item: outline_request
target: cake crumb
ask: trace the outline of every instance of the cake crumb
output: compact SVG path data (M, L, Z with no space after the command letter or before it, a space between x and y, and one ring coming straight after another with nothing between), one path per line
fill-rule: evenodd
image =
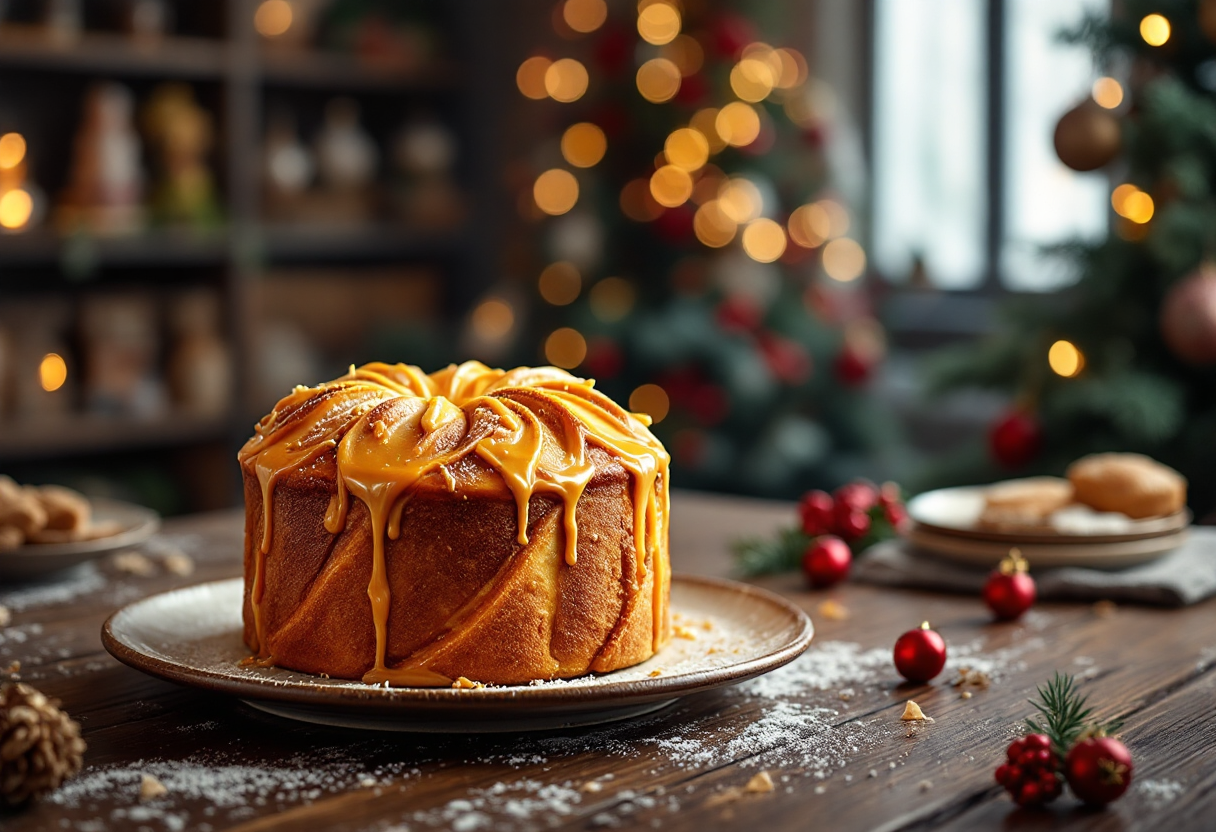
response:
M5 605L0 605L0 627L8 626L11 622L12 616L10 611Z
M673 625L673 633L676 637L688 640L696 640L697 636L691 629L683 625Z
M153 561L143 554L134 550L127 550L116 553L111 559L112 566L119 571L142 577L150 577L156 573L156 567Z
M1092 606L1092 610L1094 615L1100 618L1108 618L1113 616L1117 611L1117 606L1114 601L1106 600L1101 600L1096 602Z
M762 770L753 776L744 787L744 791L750 793L766 793L774 791L775 785L770 775L766 770Z
M464 676L460 676L452 685L453 688L458 689L481 689L487 686L483 683L471 680Z
M155 776L145 773L141 774L140 791L140 802L146 802L168 793L168 789Z
M195 570L195 562L191 557L183 552L176 551L166 554L162 559L162 563L166 571L176 576L185 577L191 575Z
M992 682L987 673L967 667L960 667L958 670L958 676L952 684L955 687L961 687L972 686L982 690L986 690Z
M926 792L933 788L933 784L931 780L926 779L921 781L917 784L918 788L921 792Z
M971 691L963 690L960 695L960 698L964 700L972 698L973 695Z
M603 789L603 784L596 780L592 780L583 783L579 790L584 793L600 793Z
M662 668L657 668L649 672L648 677L656 677L662 674Z
M710 796L705 802L706 808L711 808L737 800L743 795L743 790L738 786L725 789Z
M844 605L833 599L827 599L819 604L817 609L819 613L823 618L834 621L842 621L847 620L850 616L850 612Z
M705 619L701 624L702 629L706 631L712 631L714 627L713 621L709 619Z
M900 716L901 721L913 721L932 722L933 720L925 715L923 711L917 703L913 700L907 700L905 706L904 713Z
M21 668L21 662L18 660L13 660L7 667L4 671L4 673L9 674L15 674L19 672Z

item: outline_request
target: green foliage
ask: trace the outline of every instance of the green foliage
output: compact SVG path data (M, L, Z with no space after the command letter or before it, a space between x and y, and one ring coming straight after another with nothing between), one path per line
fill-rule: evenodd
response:
M799 568L803 554L810 544L811 538L803 533L799 527L789 527L779 531L775 538L748 538L738 540L732 543L731 548L736 561L737 570L744 576L753 576L791 571Z
M1075 743L1085 734L1109 734L1120 728L1120 722L1096 723L1091 719L1093 710L1087 706L1087 699L1077 691L1074 676L1057 672L1045 686L1038 687L1039 701L1031 700L1031 704L1042 716L1041 722L1032 718L1025 720L1031 732L1044 734L1051 740L1054 751L1063 758Z

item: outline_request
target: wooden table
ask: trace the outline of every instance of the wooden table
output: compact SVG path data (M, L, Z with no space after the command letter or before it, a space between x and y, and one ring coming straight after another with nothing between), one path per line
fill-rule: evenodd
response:
M105 616L121 603L166 588L239 574L241 519L235 512L168 521L152 553L181 548L198 562L193 576L132 576L105 565L47 590L0 588L14 610L13 622L0 632L0 667L19 659L23 679L56 696L80 723L89 746L84 773L48 802L0 820L6 832L31 830L324 829L359 830L622 828L789 830L1058 828L1097 829L1213 829L1216 820L1216 602L1177 611L1123 607L1106 617L1088 605L1043 604L1020 625L992 625L978 599L850 585L828 592L808 592L794 575L763 581L811 611L817 630L814 646L790 671L741 687L697 695L638 722L557 734L476 736L391 735L321 728L266 716L232 699L173 686L122 666L102 651L97 632ZM1136 786L1107 811L1089 811L1067 797L1045 812L1018 811L993 781L992 773L1029 710L1026 700L1057 669L1079 674L1100 716L1125 718L1124 738L1136 760ZM767 532L793 519L789 506L679 493L673 512L673 558L678 571L723 575L729 573L728 541L741 534ZM901 686L886 656L897 634L927 618L944 634L959 662L993 670L993 685L963 699L948 671L930 686ZM915 698L935 721L914 730L898 720L908 698ZM139 803L142 773L152 773L171 789L167 796ZM762 769L777 785L771 793L739 792ZM848 620L834 620L819 611L829 597L848 610Z

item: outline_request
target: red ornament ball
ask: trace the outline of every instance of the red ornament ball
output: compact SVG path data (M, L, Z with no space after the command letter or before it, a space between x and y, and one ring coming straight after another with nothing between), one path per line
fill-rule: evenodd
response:
M1020 412L1012 412L994 424L989 435L989 448L994 458L1005 468L1016 468L1026 464L1036 456L1041 449L1043 437L1041 428L1038 422L1033 416Z
M1110 737L1097 737L1080 741L1070 749L1065 760L1064 770L1068 784L1077 797L1087 804L1101 806L1114 801L1126 792L1132 780L1133 765L1130 753L1124 744Z
M926 683L939 674L944 667L947 656L946 642L938 633L930 628L928 622L923 622L921 627L905 632L895 643L893 654L894 663L899 673L907 680L914 683Z
M799 506L800 518L803 532L812 537L829 533L833 530L835 521L834 508L834 502L832 496L821 490L812 490L804 495Z
M1062 784L1058 774L1059 761L1052 749L1050 739L1044 734L1030 734L1011 743L1007 750L1007 762L996 768L995 780L1007 790L1018 805L1026 807L1040 806L1058 798L1062 791Z
M982 590L983 600L998 620L1012 621L1018 618L1033 606L1036 599L1036 586L1033 578L1029 575L1027 562L1015 549L989 577Z
M1166 294L1160 310L1159 325L1161 336L1172 353L1182 361L1196 365L1210 365L1216 362L1216 264L1206 263L1175 283Z
M823 535L814 539L803 555L802 568L810 586L816 588L826 588L841 582L847 577L851 565L852 557L849 547L841 538L831 535Z
M1054 147L1060 160L1071 169L1082 172L1091 171L1104 166L1116 158L1121 148L1121 128L1118 120L1110 111L1103 108L1091 98L1087 99L1064 114L1057 124L1053 138Z

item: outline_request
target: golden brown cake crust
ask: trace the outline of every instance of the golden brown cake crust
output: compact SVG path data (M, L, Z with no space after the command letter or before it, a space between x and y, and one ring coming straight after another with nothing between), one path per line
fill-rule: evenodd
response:
M551 368L502 372L467 364L426 377L413 368L370 365L322 388L297 389L263 421L241 455L246 507L244 622L246 642L261 662L311 673L390 684L449 684L460 676L486 683L508 684L610 671L648 659L669 638L666 455L643 424L573 377ZM471 390L456 389L462 374Z
M1120 512L1136 519L1168 515L1181 510L1186 502L1186 480L1176 471L1144 455L1125 453L1103 453L1088 456L1078 460L1069 467L1067 475L1074 487L1077 500L1099 511Z

